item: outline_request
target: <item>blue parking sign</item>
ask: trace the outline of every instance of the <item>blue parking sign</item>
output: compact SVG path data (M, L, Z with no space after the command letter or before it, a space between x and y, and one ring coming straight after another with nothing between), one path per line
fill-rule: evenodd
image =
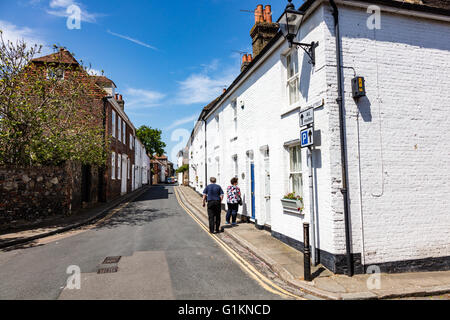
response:
M302 148L314 145L313 138L314 133L313 135L314 130L312 126L308 128L301 131L301 146Z

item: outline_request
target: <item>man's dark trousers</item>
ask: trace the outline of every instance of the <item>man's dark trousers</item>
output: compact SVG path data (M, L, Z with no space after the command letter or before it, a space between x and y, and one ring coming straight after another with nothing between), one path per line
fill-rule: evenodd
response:
M221 222L221 201L209 201L207 205L208 210L209 226L210 232L213 233L214 231L219 232L219 230Z

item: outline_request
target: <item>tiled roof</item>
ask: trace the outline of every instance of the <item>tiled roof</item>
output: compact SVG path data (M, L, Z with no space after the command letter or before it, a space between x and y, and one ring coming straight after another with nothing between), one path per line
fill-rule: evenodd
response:
M114 82L110 79L104 76L91 76L96 79L95 80L96 84L101 85L112 85L117 88L117 87Z
M79 64L77 60L73 57L71 53L65 49L61 49L61 50L55 53L41 57L33 59L32 62L53 63L75 64Z

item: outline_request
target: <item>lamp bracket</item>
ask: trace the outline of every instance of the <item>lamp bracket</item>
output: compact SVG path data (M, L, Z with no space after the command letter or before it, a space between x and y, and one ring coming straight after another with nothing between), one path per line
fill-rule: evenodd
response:
M290 41L290 46L295 45L303 49L305 52L310 58L310 63L313 65L315 65L315 49L319 44L319 42L311 42L311 44L295 42L296 41L292 41L291 43Z

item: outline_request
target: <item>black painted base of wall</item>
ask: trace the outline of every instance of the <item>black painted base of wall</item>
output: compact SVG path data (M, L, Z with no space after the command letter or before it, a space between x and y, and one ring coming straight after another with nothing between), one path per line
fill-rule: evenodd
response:
M445 257L431 258L398 261L375 264L384 273L424 272L431 271L445 271L450 270L450 256ZM331 271L336 274L347 274L347 260L345 254L333 254L323 250L317 249L316 253L319 261L322 265ZM274 231L271 231L272 236L292 247L304 253L304 246L303 242L296 240ZM352 253L354 274L362 274L366 272L369 265L363 267L361 263L361 253Z

